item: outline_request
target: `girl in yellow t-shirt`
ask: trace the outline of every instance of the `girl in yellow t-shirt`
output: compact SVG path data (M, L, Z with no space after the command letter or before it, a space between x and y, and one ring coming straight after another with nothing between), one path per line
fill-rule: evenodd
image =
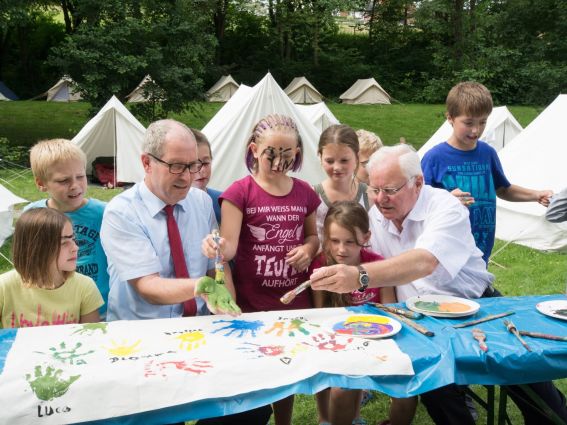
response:
M75 272L78 248L75 242L72 222L62 213L52 208L39 208L24 212L16 224L13 239L13 259L15 269L0 275L0 328L14 328L100 321L98 309L103 303L103 299L94 282L91 278Z

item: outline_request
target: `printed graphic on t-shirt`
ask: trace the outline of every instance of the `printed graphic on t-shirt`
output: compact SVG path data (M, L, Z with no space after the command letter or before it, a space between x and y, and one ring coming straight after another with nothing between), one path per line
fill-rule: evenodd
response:
M282 288L295 286L299 283L297 275L298 271L287 263L286 256L289 251L303 244L304 234L303 222L308 209L304 206L294 205L272 205L252 207L246 209L247 215L262 217L262 220L255 220L256 217L251 217L251 222L262 223L258 225L246 224L251 234L252 243L251 248L255 269L255 275L261 279L261 286Z
M94 261L96 258L96 243L99 238L99 231L82 224L74 224L74 231L77 244L79 248L77 266L77 272L91 277L95 282L98 280L99 270L98 262Z
M46 312L42 311L42 305L38 303L36 312L26 317L25 313L13 311L10 316L11 324L11 328L17 328L30 327L43 326L58 325L78 323L80 318L75 316L75 314L64 311L58 311ZM49 320L49 315L52 318Z
M470 192L475 202L469 206L469 213L472 231L477 247L488 257L494 243L495 222L496 214L496 193L490 163L472 161L456 165L449 165L442 180L443 186L449 190L458 188L465 192Z

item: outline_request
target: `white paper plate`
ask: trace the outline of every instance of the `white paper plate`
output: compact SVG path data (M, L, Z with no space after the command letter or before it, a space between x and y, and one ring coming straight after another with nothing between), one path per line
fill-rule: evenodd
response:
M371 314L345 314L328 322L328 327L332 329L336 334L347 336L353 336L374 339L390 337L398 333L401 329L401 324L396 320L386 316Z
M539 303L536 305L536 309L543 314L552 317L563 320L567 320L567 300L552 300Z
M409 298L406 302L407 308L413 311L421 313L425 315L437 317L454 318L467 316L475 314L481 307L477 302L463 298L444 295L423 295Z

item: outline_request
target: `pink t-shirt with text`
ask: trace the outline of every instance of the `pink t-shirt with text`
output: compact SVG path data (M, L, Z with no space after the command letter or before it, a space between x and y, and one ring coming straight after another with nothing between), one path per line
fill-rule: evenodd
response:
M308 272L299 272L286 263L286 255L291 249L304 244L304 224L306 217L315 212L321 200L310 185L294 177L292 190L286 196L274 196L262 189L250 175L233 183L220 197L220 201L228 200L242 211L243 219L233 273L238 303L243 312L309 308L313 306L309 291L305 291L298 296L288 305L279 302L280 297L309 278Z

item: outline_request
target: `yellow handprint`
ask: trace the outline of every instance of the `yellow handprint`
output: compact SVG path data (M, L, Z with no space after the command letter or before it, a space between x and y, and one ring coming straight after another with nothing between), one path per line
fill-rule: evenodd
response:
M180 349L185 349L186 351L190 351L198 348L206 343L204 334L200 331L193 331L191 332L186 332L176 337L177 340L178 338L181 342L179 346Z
M140 344L141 340L136 341L133 345L126 345L129 343L125 340L123 340L120 346L116 341L112 340L113 347L110 348L106 347L102 347L108 350L110 354L121 357L128 356L140 351L137 347Z

